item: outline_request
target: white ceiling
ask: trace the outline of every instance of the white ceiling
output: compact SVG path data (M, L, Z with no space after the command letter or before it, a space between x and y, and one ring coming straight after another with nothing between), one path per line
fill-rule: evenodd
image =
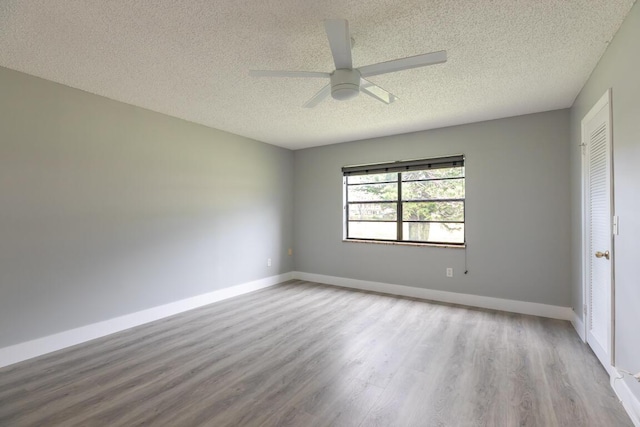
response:
M284 147L295 149L569 107L633 4L632 0L326 0L318 1L284 0L174 0L134 1L2 0L0 4L0 65L103 96ZM348 18L355 43L353 50L354 67L439 50L448 50L448 63L369 78L400 98L388 106L364 95L343 103L330 98L312 110L300 107L327 82L314 79L269 79L248 77L249 69L333 71L333 63L323 24L323 18Z

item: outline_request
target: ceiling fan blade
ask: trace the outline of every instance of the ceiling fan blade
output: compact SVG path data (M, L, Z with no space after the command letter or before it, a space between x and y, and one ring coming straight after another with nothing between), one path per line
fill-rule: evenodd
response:
M319 104L322 101L331 93L331 86L332 85L328 84L325 86L310 99L302 106L305 108L312 108Z
M297 71L259 70L250 70L248 75L255 77L277 77L312 78L329 78L331 73L319 72Z
M394 72L414 68L427 66L446 62L447 58L446 51L439 51L430 53L378 63L365 66L358 69L363 77L371 76Z
M325 27L336 69L353 69L351 49L351 41L348 24L347 20L329 19L324 21Z
M398 97L385 90L369 81L361 78L360 91L386 104L389 104L395 101Z

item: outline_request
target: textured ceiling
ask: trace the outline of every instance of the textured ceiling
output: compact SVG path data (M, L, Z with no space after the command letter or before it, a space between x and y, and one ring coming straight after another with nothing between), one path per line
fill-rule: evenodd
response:
M171 0L137 1L0 0L0 65L107 97L280 146L295 149L569 107L632 6L632 0L337 0L315 1L285 0ZM327 82L314 79L272 79L248 77L249 69L333 71L333 63L323 24L323 18L347 18L354 41L354 67L434 51L447 49L448 63L369 78L400 98L388 106L366 96L343 102L328 99L312 110L300 107Z

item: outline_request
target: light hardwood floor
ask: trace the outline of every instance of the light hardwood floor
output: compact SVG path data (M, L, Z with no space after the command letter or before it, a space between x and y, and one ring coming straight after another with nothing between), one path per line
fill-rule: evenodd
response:
M590 350L579 339L568 322L427 302L298 281L292 281L165 319L0 370L0 426L323 426L633 426L609 387L607 375Z

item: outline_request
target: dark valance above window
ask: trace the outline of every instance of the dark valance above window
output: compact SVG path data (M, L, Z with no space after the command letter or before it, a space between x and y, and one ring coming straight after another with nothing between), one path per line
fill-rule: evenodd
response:
M342 168L343 176L363 175L376 173L395 172L401 172L415 170L435 169L457 167L464 166L464 155L451 156L436 158L422 159L390 162L374 164L346 166Z

